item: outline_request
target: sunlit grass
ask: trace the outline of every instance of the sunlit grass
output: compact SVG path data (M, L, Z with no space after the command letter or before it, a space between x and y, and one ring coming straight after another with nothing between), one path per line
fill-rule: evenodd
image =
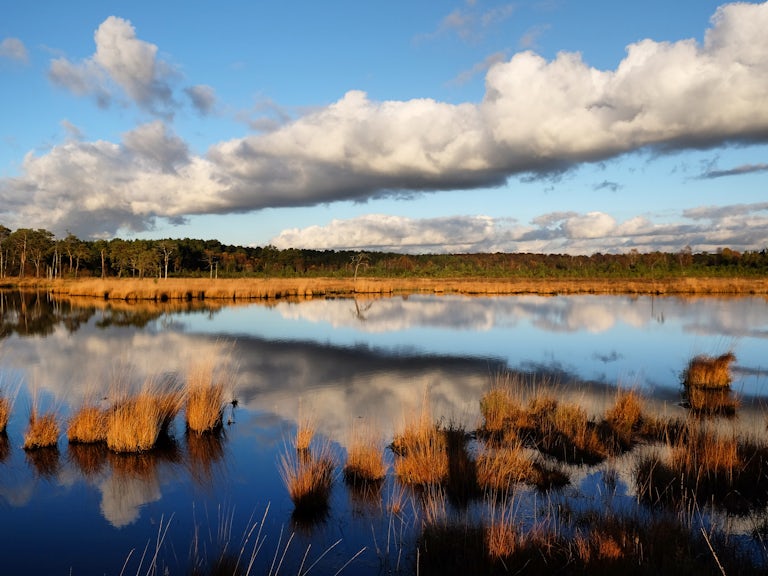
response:
M347 451L347 460L343 469L344 479L348 482L354 484L380 482L386 477L387 467L384 457L384 443L379 430L367 423L356 423L352 430L350 442Z
M735 360L735 356L732 352L728 352L716 357L705 355L698 355L691 359L688 364L682 375L682 382L685 387L689 387L709 389L719 389L728 388L732 381L730 366Z
M214 357L206 360L194 363L187 372L186 397L186 407L185 411L187 427L192 431L198 433L209 432L221 427L223 414L225 389L227 382L223 375L219 373L218 359Z
M54 412L39 413L36 407L33 407L30 414L28 426L24 436L23 448L26 450L32 450L42 448L56 447L60 433L60 427Z
M92 404L85 404L76 410L69 418L67 432L67 438L70 443L90 443L105 442L107 435L107 414L104 410L97 406Z

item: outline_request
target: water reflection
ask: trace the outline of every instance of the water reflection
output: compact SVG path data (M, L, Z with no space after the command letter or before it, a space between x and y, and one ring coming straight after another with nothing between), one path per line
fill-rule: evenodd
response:
M44 296L3 296L3 339L0 343L0 374L22 374L23 384L6 436L0 435L0 499L11 524L26 515L44 524L54 496L78 510L93 525L142 536L153 533L159 516L171 512L184 516L193 498L203 498L214 507L222 497L246 509L274 500L280 520L290 521L292 508L277 474L276 456L295 427L300 403L311 408L320 434L332 439L340 452L348 445L355 420L373 421L387 440L429 393L433 414L472 430L479 424L479 400L496 373L508 369L539 378L563 402L576 401L591 414L601 414L614 399L617 385L639 388L648 399L648 410L660 416L686 416L689 408L706 415L727 413L731 405L737 417L722 425L746 431L764 430L765 341L768 336L768 308L763 298L525 297L479 298L416 295L405 298L316 300L201 309L97 303L83 307L53 301ZM61 420L89 399L107 397L116 377L140 383L163 374L182 374L194 360L217 355L224 345L231 347L238 370L232 394L238 404L226 406L224 431L217 435L189 435L179 420L172 429L167 449L134 456L112 454L102 446L62 445L48 457L20 450L29 392L33 385L47 404L58 407ZM354 519L338 521L344 529L385 509L393 489L391 479L369 491L343 486L331 495L328 514L307 524L301 517L291 526L308 538L337 529L336 509L350 510ZM732 347L738 363L733 391L715 399L681 395L679 374L693 354L721 352ZM607 468L577 467L570 471L574 489L592 494L613 492L612 507L635 502L632 485L634 459L618 459L610 464L616 469L611 490ZM91 510L86 493L98 495ZM467 503L455 489L454 501Z

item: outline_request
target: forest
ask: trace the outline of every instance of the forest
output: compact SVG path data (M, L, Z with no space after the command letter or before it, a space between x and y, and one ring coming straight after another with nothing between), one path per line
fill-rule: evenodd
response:
M640 252L633 250L623 253L581 255L516 253L438 254L412 254L342 250L281 249L270 246L258 247L227 245L215 240L190 239L128 240L117 238L109 240L83 240L69 232L63 239L44 229L10 229L0 224L0 279L109 277L128 278L208 277L213 278L272 277L389 277L588 278L662 278L684 276L717 277L756 277L768 275L768 249L739 252L725 246L714 252L694 252L688 245L677 252Z

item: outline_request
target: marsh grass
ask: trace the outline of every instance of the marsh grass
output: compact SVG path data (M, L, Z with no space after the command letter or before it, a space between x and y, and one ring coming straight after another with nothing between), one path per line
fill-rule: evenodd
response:
M279 473L294 505L294 519L300 522L307 521L311 523L316 519L324 517L327 512L329 500L333 483L336 460L330 441L327 440L314 447L309 447L302 451L287 448L280 456L278 460Z
M51 412L39 413L37 408L34 405L30 413L29 422L24 438L23 448L28 451L39 449L56 447L60 433L60 427L55 412Z
M718 432L701 420L691 419L683 432L676 439L668 441L664 455L659 451L646 456L638 462L636 474L636 483L639 497L650 504L662 503L681 510L691 503L712 504L731 512L743 514L768 504L768 476L764 473L768 459L768 447L764 441L739 437L734 433Z
M307 451L309 448L315 435L317 424L315 414L307 413L302 404L299 405L299 415L297 421L297 427L294 442L295 449L299 452Z
M643 430L643 424L647 420L642 399L639 393L633 390L621 390L617 393L614 403L606 411L604 420L608 435L608 442L612 444L611 448L614 453L628 450L632 448Z
M7 424L11 414L12 410L12 404L11 399L5 396L0 395L0 434L4 434L6 432Z
M384 458L384 443L380 431L370 424L357 423L352 429L350 442L347 453L347 459L343 471L344 480L349 484L356 486L370 484L380 484L386 476L387 470L387 465Z
M683 390L683 399L690 410L693 414L703 416L721 416L732 417L736 415L739 405L739 399L735 396L730 388L710 388L688 387Z
M118 390L113 392L116 400L107 412L106 421L106 440L108 448L116 452L140 452L150 450L155 447L161 435L165 433L183 405L184 393L175 378L165 378L161 379L149 377L145 382L141 390L137 392Z
M477 459L477 477L480 487L487 492L495 492L501 494L509 493L517 483L536 483L537 473L528 450L519 441L502 447L484 446Z
M732 381L730 366L735 360L735 356L732 352L728 352L716 357L705 355L698 355L691 359L688 364L681 377L683 386L687 388L718 389L728 388Z
M233 379L231 375L227 375L221 365L222 359L217 356L194 363L188 371L186 381L186 421L188 429L196 433L201 433L214 431L222 427L226 387L230 385Z
M87 444L91 443L106 442L107 430L107 412L96 405L92 403L86 403L75 411L68 421L67 436L69 443L82 443Z
M428 392L425 388L421 408L417 411L407 413L404 418L402 428L394 437L391 448L395 455L394 468L395 475L398 480L406 484L423 486L443 484L447 479L449 474L448 449L446 435L437 423L433 421Z

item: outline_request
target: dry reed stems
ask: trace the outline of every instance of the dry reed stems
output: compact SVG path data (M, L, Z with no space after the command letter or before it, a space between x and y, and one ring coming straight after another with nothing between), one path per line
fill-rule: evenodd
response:
M196 363L188 370L187 379L186 406L185 410L187 426L193 432L200 433L213 431L221 427L224 405L225 379L221 375L216 373L216 364L214 358L205 361Z
M402 432L394 437L392 448L396 455L394 466L394 470L398 479L406 484L423 485L435 485L443 483L448 477L449 465L447 451L447 444L445 435L433 421L427 391L425 391L421 409L417 414L406 417Z
M295 513L310 516L323 513L327 509L333 481L335 463L335 458L329 441L320 444L315 454L308 447L305 451L287 450L280 456L278 462L279 472L295 508Z
M732 352L728 352L716 357L705 355L698 355L690 360L687 367L684 371L682 377L683 385L687 388L693 387L707 389L722 389L730 386L732 379L730 371L730 366L735 360L735 356Z
M60 428L55 413L50 412L39 414L37 408L33 407L30 414L29 423L27 430L25 434L23 448L26 450L30 450L53 447L57 445Z
M346 463L343 472L345 480L353 484L362 483L380 482L385 478L387 470L383 452L384 446L380 434L375 428L368 424L358 424L353 427Z
M92 404L85 404L73 413L69 420L67 435L69 443L94 443L106 441L107 429L107 413L99 407Z

